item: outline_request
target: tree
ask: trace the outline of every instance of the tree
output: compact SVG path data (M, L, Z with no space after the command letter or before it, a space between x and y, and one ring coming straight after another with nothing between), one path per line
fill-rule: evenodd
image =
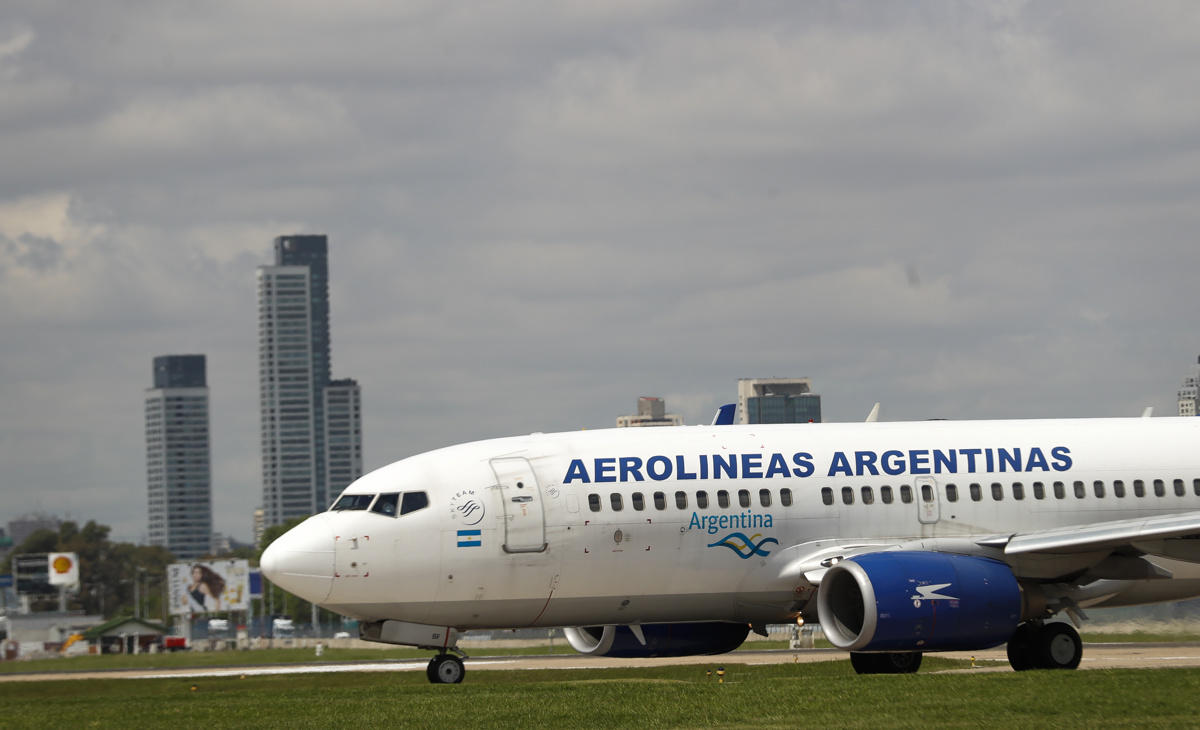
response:
M81 528L73 520L60 523L58 531L48 529L38 530L12 551L12 555L71 551L79 557L80 591L68 597L68 608L109 617L135 613L134 596L140 589L134 586L139 580L142 587L161 586L165 580L166 567L175 560L165 548L154 546L140 546L125 542L115 543L108 539L111 529L90 520ZM144 597L145 616L161 616L161 589ZM33 610L51 610L57 607L57 598L34 602ZM11 570L11 555L7 567Z

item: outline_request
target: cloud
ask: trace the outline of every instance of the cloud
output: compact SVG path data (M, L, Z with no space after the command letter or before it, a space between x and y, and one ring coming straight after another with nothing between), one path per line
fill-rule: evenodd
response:
M1193 91L1200 12L1188 3L803 4L346 2L330 8L275 2L152 7L107 0L82 6L18 1L0 28L0 335L6 344L0 364L0 512L32 510L34 491L135 537L145 530L142 398L154 355L205 352L212 392L217 529L247 539L259 487L254 267L271 262L271 239L284 233L329 233L334 374L363 384L367 466L457 441L524 431L607 427L642 395L660 395L695 424L731 398L738 376L810 375L830 420L861 420L877 400L891 419L1137 414L1145 404L1170 413L1179 381L1196 354L1193 287L1200 103Z

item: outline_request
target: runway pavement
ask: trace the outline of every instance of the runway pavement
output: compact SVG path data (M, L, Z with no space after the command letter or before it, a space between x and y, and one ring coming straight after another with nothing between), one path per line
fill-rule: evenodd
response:
M477 656L466 660L467 673L476 671L637 667L671 665L779 664L784 663L848 660L847 653L830 649L798 650L739 651L724 655L674 658L622 659L576 655L512 656L497 657ZM297 664L251 665L236 667L202 667L175 669L136 669L104 671L0 674L0 681L38 681L80 679L127 679L225 677L310 673L424 671L428 660L402 660L365 662L317 662ZM1180 643L1137 643L1085 644L1081 669L1191 667L1200 666L1200 642ZM943 653L938 656L968 660L974 657L978 668L953 671L1010 671L1004 648L983 651Z

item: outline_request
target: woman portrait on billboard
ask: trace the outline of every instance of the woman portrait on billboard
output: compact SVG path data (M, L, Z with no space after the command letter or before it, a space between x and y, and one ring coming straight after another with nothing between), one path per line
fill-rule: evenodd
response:
M221 596L225 588L226 580L206 565L194 564L191 570L191 582L187 590L190 601L194 606L194 610L201 611L221 611Z

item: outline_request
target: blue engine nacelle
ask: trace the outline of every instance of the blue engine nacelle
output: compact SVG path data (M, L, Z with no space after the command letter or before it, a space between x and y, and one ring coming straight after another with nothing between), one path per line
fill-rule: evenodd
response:
M700 623L654 624L639 625L646 642L644 646L628 626L595 626L564 629L569 643L576 651L589 655L626 658L671 657L720 654L734 650L743 643L749 632L749 624L718 622Z
M1013 635L1021 618L1022 604L1020 588L1010 568L1003 562L988 558L929 552L898 551L873 553L850 558L832 566L823 576L818 595L818 620L827 639L839 649L857 652L968 651L988 648L1004 643Z

